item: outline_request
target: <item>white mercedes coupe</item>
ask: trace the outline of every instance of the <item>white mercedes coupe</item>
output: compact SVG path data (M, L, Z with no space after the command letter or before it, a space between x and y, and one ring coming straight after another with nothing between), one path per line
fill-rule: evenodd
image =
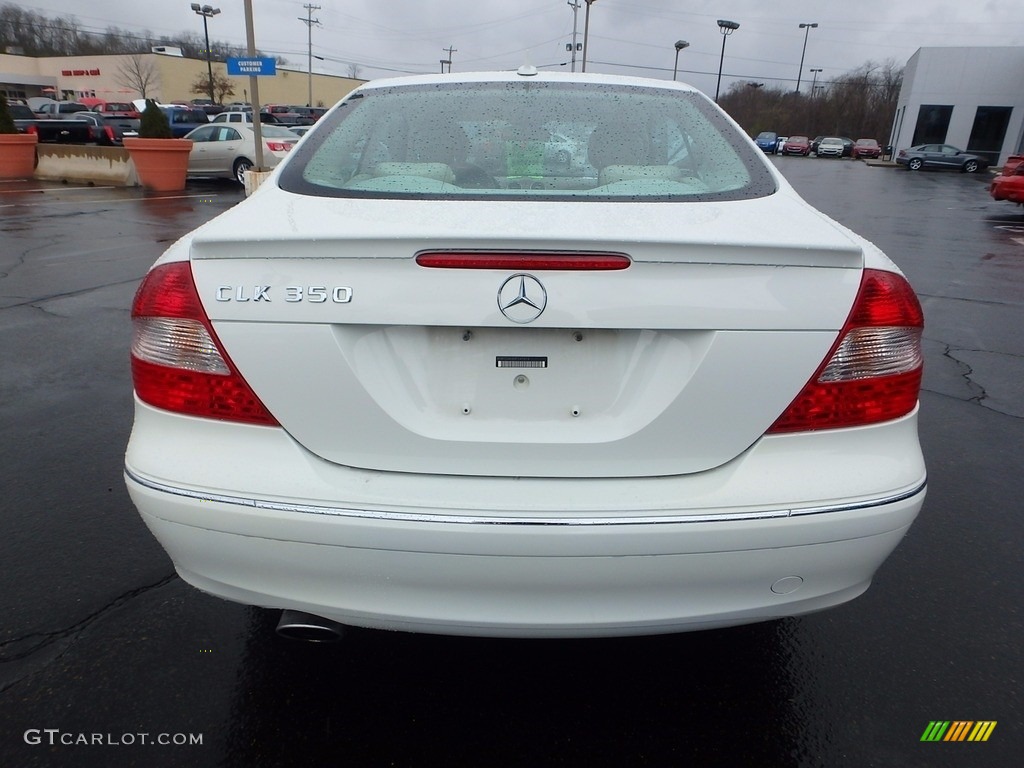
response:
M923 314L912 287L883 252L803 201L735 122L699 91L680 83L589 74L551 74L527 67L515 72L422 76L369 81L334 107L248 199L176 242L153 266L134 297L131 357L137 411L126 455L126 483L140 514L188 584L228 600L298 613L310 637L335 624L456 635L563 637L657 634L742 624L818 611L858 597L908 530L923 504L927 476L917 433Z

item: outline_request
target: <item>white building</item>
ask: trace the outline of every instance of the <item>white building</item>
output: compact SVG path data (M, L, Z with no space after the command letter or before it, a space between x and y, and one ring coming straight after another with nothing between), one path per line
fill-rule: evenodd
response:
M1008 155L1024 153L1024 47L945 47L918 49L906 65L890 141L895 150L925 143L947 143L987 158L995 166L1003 165Z

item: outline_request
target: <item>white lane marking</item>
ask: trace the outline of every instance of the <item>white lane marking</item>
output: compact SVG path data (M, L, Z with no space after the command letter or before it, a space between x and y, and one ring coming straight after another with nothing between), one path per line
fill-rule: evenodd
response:
M54 201L34 200L18 203L10 203L0 204L0 208L17 207L23 207L38 203L43 203L50 205L68 204L73 205L96 204L134 203L144 198L131 197L122 199L112 198L107 198L96 200L80 200ZM168 200L198 198L209 201L219 196L215 194L196 194L194 195L184 195L166 196L150 199ZM90 188L94 190L98 188Z

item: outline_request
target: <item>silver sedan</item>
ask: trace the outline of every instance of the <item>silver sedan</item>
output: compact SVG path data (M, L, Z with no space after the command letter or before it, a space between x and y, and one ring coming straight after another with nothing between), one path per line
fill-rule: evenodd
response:
M233 178L243 185L246 171L254 167L256 160L256 146L255 133L251 123L212 123L194 130L185 137L194 142L190 153L188 171L189 175ZM266 168L273 168L284 158L298 140L298 136L284 128L264 124L260 129L264 146L263 163Z

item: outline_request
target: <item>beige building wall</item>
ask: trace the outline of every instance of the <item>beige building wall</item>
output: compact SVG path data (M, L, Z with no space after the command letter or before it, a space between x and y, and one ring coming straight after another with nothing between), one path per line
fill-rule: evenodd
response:
M70 100L91 96L109 101L128 101L144 96L165 102L190 100L206 95L192 92L192 84L207 75L207 61L153 53L140 55L140 68L152 70L152 81L145 94L129 87L124 72L132 65L132 57L119 55L36 58L0 54L0 89L21 90L29 97L42 96ZM307 104L311 81L314 106L332 106L365 80L313 73L311 78L304 71L284 70L278 67L276 75L257 78L261 104ZM224 101L252 101L250 77L227 77L234 87L234 95L225 97ZM215 80L221 75L226 77L226 63L212 62ZM44 88L54 88L56 93L44 92Z

